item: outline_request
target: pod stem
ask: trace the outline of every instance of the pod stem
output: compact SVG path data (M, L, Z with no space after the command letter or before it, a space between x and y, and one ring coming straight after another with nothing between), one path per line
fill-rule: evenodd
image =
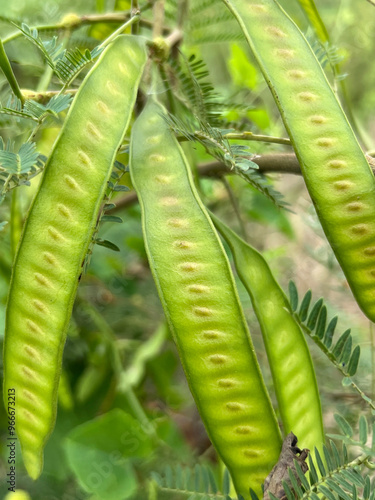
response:
M132 15L133 13L137 14L140 10L139 8L139 4L138 0L131 0L131 11ZM132 25L131 30L131 34L133 34L135 35L139 33L139 19Z
M134 23L139 22L140 16L140 12L138 11L126 22L123 24L116 30L106 39L98 46L102 49L109 45L114 39L129 27L133 25Z

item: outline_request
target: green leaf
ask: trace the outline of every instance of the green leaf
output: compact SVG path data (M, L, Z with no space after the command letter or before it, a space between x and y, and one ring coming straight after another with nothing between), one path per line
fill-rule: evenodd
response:
M310 488L310 486L306 477L301 468L301 467L297 461L297 460L294 459L294 465L298 476L300 480L303 487L307 490L311 489Z
M108 240L104 240L99 238L96 238L94 241L97 245L105 247L114 251L119 252L120 250L118 246Z
M103 215L100 220L102 222L108 222L123 223L123 220L119 217L111 215Z
M124 164L117 160L115 160L114 164L114 168L118 169L119 170L122 172L126 172L127 171L127 167Z
M342 431L344 435L350 438L353 436L353 430L352 428L345 418L338 414L334 414L334 419L335 417L336 422Z
M313 331L316 325L319 314L323 304L323 298L320 298L314 305L309 315L307 323L307 327L312 331Z
M370 477L368 476L366 476L365 481L365 486L363 492L363 496L364 500L367 500L369 497L371 492L371 488Z
M359 440L362 445L365 445L367 441L368 437L368 428L367 419L362 415L361 414L359 421Z
M350 491L352 487L352 486L351 482L346 480L345 477L345 470L341 471L340 472L340 473L335 475L335 479L338 484L339 484L344 488Z
M319 339L323 339L326 327L327 315L327 309L325 305L321 308L321 309L318 320L315 334Z
M330 348L332 344L332 341L335 329L338 321L338 317L336 315L329 323L326 331L324 335L323 342L326 346L328 348Z
M345 343L342 353L339 359L341 364L344 366L348 363L352 349L352 338L353 337L349 336Z
M159 473L153 471L152 473L151 471L151 476L152 480L154 480L158 485L162 487L163 483L163 480Z
M208 474L207 469L207 467L203 466L202 469L202 475L203 485L205 493L209 493L210 491L210 483Z
M310 499L313 500L321 500L317 494L313 492L310 492Z
M319 480L318 475L316 470L315 465L312 459L311 455L310 454L308 458L309 462L309 466L310 482L313 484L317 483Z
M253 489L251 488L250 487L250 492L251 500L259 500L258 496L257 495Z
M57 37L55 36L50 40L45 42L39 37L38 30L34 28L30 28L27 24L23 23L19 27L19 25L13 22L14 25L21 31L23 35L37 47L42 53L48 65L55 71L55 65L54 60L57 56L62 50L62 45L57 45Z
M117 206L113 203L106 203L103 208L104 211L109 211L115 208Z
M361 488L364 486L365 482L364 478L360 475L361 474L354 469L352 469L349 468L345 470L345 474L350 482Z
M342 385L345 387L349 387L352 383L352 381L350 377L344 377L342 380Z
M282 485L284 489L287 499L288 500L295 500L295 496L291 489L286 481L282 481Z
M311 290L308 290L308 291L305 295L301 303L299 313L298 313L301 320L303 322L306 320L312 296L312 294Z
M127 186L123 185L116 185L118 186L114 186L113 190L116 192L129 192L130 190L131 189Z
M174 485L172 468L168 463L165 468L165 477L166 485L168 488L172 488Z
M352 487L352 500L357 500L358 498L357 489L354 484Z
M340 356L344 348L345 344L347 340L350 335L351 330L349 329L348 329L341 335L332 351L333 355L337 358Z
M289 283L288 287L289 289L289 293L291 308L293 312L296 312L298 305L298 293L297 288L294 282L291 280Z
M334 470L335 466L333 462L330 454L328 449L324 444L323 446L323 451L325 459L327 465L328 471L330 471Z
M217 484L212 470L209 466L208 471L210 486L212 493L216 494L218 491L218 489Z
M224 495L229 495L230 491L230 477L229 472L227 468L225 468L223 476L223 480L222 491Z
M337 448L335 443L331 440L330 439L330 444L334 460L335 460L336 467L340 467L342 464L340 456Z
M0 222L0 231L4 230L5 226L9 223L6 221L2 221L4 222Z
M289 467L288 473L290 480L294 490L297 494L298 497L302 497L303 493L301 488L292 470Z
M353 352L349 361L347 372L349 376L354 376L357 370L360 356L360 347L358 344L353 351Z
M329 500L337 500L335 496L328 488L323 485L319 485L318 488L319 492L320 492Z
M176 487L181 490L185 488L184 482L183 479L183 472L182 468L180 464L178 464L175 470L175 477Z
M44 109L51 111L52 113L57 115L59 113L69 108L73 98L71 95L67 94L62 94L54 96L53 96L46 105Z
M348 494L336 483L331 479L327 478L325 482L327 486L341 497L342 499L347 500L352 500Z
M326 475L326 471L321 457L319 452L315 446L315 457L320 473L323 477Z
M194 487L194 491L200 491L200 482L201 476L200 471L201 473L201 469L199 464L196 464L194 470L195 480Z
M347 448L345 444L345 443L342 444L343 454L344 461L346 464L349 460Z
M149 436L135 419L120 409L115 409L75 428L68 434L64 444L64 449L70 466L76 477L79 484L85 491L107 500L121 500L132 497L137 488L137 479L130 461L135 457L148 457L154 449Z

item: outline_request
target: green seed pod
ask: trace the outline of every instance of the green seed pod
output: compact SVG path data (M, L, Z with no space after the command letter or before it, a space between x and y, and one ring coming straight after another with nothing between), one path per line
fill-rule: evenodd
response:
M14 265L7 307L4 358L4 396L6 400L9 389L15 389L16 401L16 429L27 471L35 480L42 471L43 449L55 423L57 391L61 367L61 358L82 264L88 249L115 156L129 123L146 57L145 45L141 40L130 36L119 36L103 53L80 87L47 163L38 191L28 215Z
M130 170L133 184L141 204L145 245L151 267L165 313L176 342L189 385L211 440L231 474L237 491L248 500L250 487L260 494L260 486L277 460L281 445L280 433L255 355L228 261L220 241L195 188L190 170L181 148L162 116L164 112L160 104L150 100L133 127L130 154Z
M325 233L342 268L358 304L369 319L375 321L375 182L373 174L338 101L314 53L299 29L275 0L223 0L237 19L258 62L277 104L299 160L306 184Z
M315 446L321 452L324 441L324 435L320 399L313 364L307 344L302 331L293 318L289 303L284 293L275 279L267 263L261 254L245 242L215 216L210 214L216 227L227 242L232 252L238 274L250 296L252 304L260 325L272 374L277 400L285 435L293 432L298 438L299 447L313 450Z

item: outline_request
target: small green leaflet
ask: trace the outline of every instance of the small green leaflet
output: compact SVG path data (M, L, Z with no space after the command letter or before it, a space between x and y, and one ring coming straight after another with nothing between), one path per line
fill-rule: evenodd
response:
M97 244L97 245L105 247L114 251L118 252L120 251L119 247L112 242L98 238L93 241Z
M30 171L32 167L36 166L39 160L39 154L36 150L36 143L23 143L17 152L14 151L14 146L9 142L5 145L1 136L0 138L0 172L3 170L10 174L14 174L18 175L26 173Z
M56 95L50 99L48 103L44 105L36 101L30 99L26 101L23 108L22 108L20 100L15 98L9 100L5 106L0 106L0 113L4 114L13 115L22 118L31 119L40 123L48 116L52 116L56 119L58 114L66 109L70 106L72 99L72 95Z

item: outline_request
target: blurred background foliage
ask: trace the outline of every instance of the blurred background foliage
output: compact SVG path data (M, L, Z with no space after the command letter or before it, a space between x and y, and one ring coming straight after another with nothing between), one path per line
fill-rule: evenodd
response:
M25 491L19 498L38 500L101 498L106 500L145 499L151 471L164 471L166 465L209 464L214 474L219 477L221 471L192 399L173 343L164 322L162 310L148 266L141 232L140 211L137 203L126 204L115 212L124 220L122 224L107 222L100 226L99 236L114 243L121 250L117 252L95 245L87 272L81 281L65 348L56 427L46 447L44 473L35 484L25 474L18 449L17 487ZM265 197L237 176L226 176L226 180L201 178L198 182L204 202L236 230L244 232L251 243L264 253L275 275L286 290L289 279L294 279L302 293L311 288L315 299L324 296L331 316L340 314L340 331L351 325L355 341L361 345L362 353L359 375L362 387L375 397L374 337L371 326L358 309L321 229L301 178L290 174L271 174L274 184L282 192L292 211L279 210ZM184 18L182 51L188 56L194 54L203 58L209 68L209 78L224 101L248 104L246 111L235 106L227 111L226 118L257 134L286 137L281 121L265 82L242 41L236 25L221 14L221 4L208 8L202 17L203 1L191 1L189 14ZM364 0L315 0L329 33L331 46L340 57L340 73L344 75L348 99L364 148L375 150L375 67L372 63L375 45L375 8ZM30 26L51 25L42 34L44 40L56 35L67 47L94 48L121 23L88 23L75 30L53 30L69 13L82 16L130 10L128 0L19 0L11 2L0 0L0 33L3 40L16 31L9 20L26 23ZM364 402L341 384L341 377L315 347L309 343L316 367L327 433L334 428L333 411L338 411L353 423ZM33 45L21 37L6 44L5 48L21 88L36 91L59 90L58 83ZM4 314L12 261L11 222L12 192L0 206L0 220L9 222L0 233L0 343L4 333ZM272 382L257 322L243 285L236 280L245 309L261 366L272 396ZM21 145L30 130L24 120L0 115L1 136ZM35 138L39 152L48 155L63 120L63 114L41 127ZM309 37L315 37L298 1L283 0L282 4ZM19 223L23 219L38 182L37 176L30 185L17 188ZM6 437L7 421L5 413L0 411L0 475L5 478ZM200 145L184 143L184 148L194 167L211 159ZM251 152L260 154L289 151L289 146L251 142ZM176 24L177 2L170 0L166 2L166 25L173 28ZM0 71L0 97L3 106L10 94L7 81ZM326 73L334 85L338 85L328 64ZM143 17L152 21L152 9L146 9ZM151 38L151 29L142 26L141 33ZM0 496L5 497L7 485L0 485ZM72 85L77 88L84 75L84 71ZM237 216L230 198L237 199ZM131 186L126 173L121 183ZM153 90L164 95L164 86ZM129 196L119 193L114 201ZM118 158L126 164L126 154Z

